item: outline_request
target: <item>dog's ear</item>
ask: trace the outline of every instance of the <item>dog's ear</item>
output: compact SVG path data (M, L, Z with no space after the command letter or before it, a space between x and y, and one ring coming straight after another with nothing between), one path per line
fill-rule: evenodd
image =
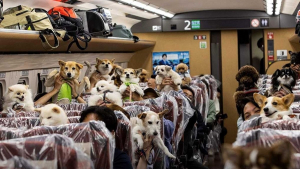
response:
M288 163L290 160L293 154L294 154L293 149L293 148L290 142L286 140L281 140L274 144L273 145L271 148L271 152L274 160L279 160L283 163Z
M292 55L294 53L291 51L289 51L289 54Z
M280 75L280 71L281 70L277 69L272 76L272 78L277 77Z
M111 61L114 65L114 63L115 59L114 57Z
M166 71L170 71L172 68L169 66L165 66Z
M123 69L122 69L118 67L116 67L115 72L117 74L120 76L123 74Z
M294 101L294 97L295 98L294 94L289 94L287 95L282 98L285 105L287 105L289 108L290 106Z
M146 113L142 113L138 115L138 118L143 119L145 119L147 115Z
M135 69L136 75L138 78L142 72L143 69L141 68L137 69Z
M53 110L52 111L58 114L60 113L60 112L59 108L55 107L51 109Z
M76 66L80 69L84 68L83 67L83 65L78 63L76 63Z
M37 112L41 113L42 109L40 108L35 108L34 111Z
M179 71L178 68L179 70L179 65L177 65L176 68L176 72L180 72Z
M28 89L29 89L29 85L25 85L25 88Z
M185 71L188 71L188 65L184 64L185 65L184 68L185 66Z
M96 59L96 64L98 65L103 61L101 59L97 58Z
M242 154L243 154L242 150L238 148L233 148L232 145L228 144L224 144L222 152L223 152L223 156L224 162L229 161L236 165L236 166L240 166L239 164L241 160L239 159L242 158Z
M263 107L263 103L266 98L266 97L260 94L256 93L255 94L254 92L253 97L255 101L259 106L259 107Z
M7 91L12 92L13 92L13 90L10 86L8 89L10 89Z
M66 65L66 62L65 62L61 60L58 61L58 62L61 67Z
M156 72L158 68L158 67L157 65L154 69Z
M158 113L159 117L160 118L165 117L163 116L169 112L170 111L166 110L161 111L163 112Z

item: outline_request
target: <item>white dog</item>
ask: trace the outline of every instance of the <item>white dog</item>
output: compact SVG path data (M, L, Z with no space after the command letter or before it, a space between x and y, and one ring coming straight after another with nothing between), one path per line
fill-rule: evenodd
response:
M119 89L119 90L122 95L129 85L131 92L136 92L143 97L144 93L142 89L139 85L139 77L142 72L142 68L138 69L127 68L122 70L118 68L116 68L116 72L120 77L121 81L123 82Z
M7 92L4 96L3 112L8 113L8 109L10 108L12 109L16 106L22 106L22 107L26 112L30 112L34 110L34 103L33 103L31 90L30 90L28 85L17 84L9 87Z
M59 106L55 104L49 104L41 108L36 108L35 111L40 112L40 121L41 125L48 126L56 126L66 124L68 123L68 119L66 114L64 110Z
M104 80L100 80L91 91L92 96L90 96L88 103L89 106L93 106L97 105L98 101L104 99L104 96L113 103L118 105L121 107L123 106L122 97L117 88L114 84L109 83L109 82Z
M143 141L146 134L146 130L143 124L143 122L140 118L136 117L131 117L130 120L130 122L132 130L131 129L132 133L132 136L134 145L133 148L134 146L133 152L135 152L137 148L142 149L143 149L143 145L144 141ZM137 144L134 143L136 142Z
M157 75L156 78L156 84L158 85L162 84L164 78L166 77L170 77L174 83L177 87L174 89L169 85L164 86L164 88L160 90L163 92L169 92L171 90L180 90L180 86L182 83L182 81L180 75L174 71L172 69L170 66L160 65L162 66L156 66L154 70L155 70Z
M154 145L161 149L168 157L173 158L175 159L176 157L170 153L168 149L164 144L163 140L162 140L160 135L161 125L161 118L169 111L167 110L162 111L164 112L156 113L152 111L143 112L143 113L138 115L138 116L142 121L144 128L145 126L146 134L146 139L152 139Z

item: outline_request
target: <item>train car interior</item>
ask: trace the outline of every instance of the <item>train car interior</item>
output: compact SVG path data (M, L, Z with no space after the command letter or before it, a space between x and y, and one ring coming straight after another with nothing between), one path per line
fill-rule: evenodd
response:
M300 169L300 0L48 0L0 0L0 169L175 169Z

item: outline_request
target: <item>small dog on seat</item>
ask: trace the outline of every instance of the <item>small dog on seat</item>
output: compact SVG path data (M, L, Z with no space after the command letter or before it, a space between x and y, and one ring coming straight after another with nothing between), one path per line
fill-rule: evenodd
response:
M59 106L55 104L49 104L41 108L36 108L35 111L40 112L40 121L41 125L46 126L56 126L66 124L68 123L68 119L66 114L64 110Z
M189 85L189 84L191 81L191 77L189 72L188 71L188 66L186 64L182 63L178 64L176 67L176 71L180 76L182 80L182 85Z
M174 89L169 85L164 86L164 88L160 90L163 92L168 92L172 90L179 90L182 83L182 81L180 75L174 71L172 69L170 66L160 65L161 66L157 66L153 69L155 70L157 75L156 78L156 83L157 85L161 85L165 77L170 77L176 86L176 88Z

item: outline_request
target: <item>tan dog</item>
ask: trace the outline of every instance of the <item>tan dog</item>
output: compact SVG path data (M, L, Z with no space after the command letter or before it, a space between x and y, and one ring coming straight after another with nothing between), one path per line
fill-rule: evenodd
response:
M136 92L143 97L144 93L140 86L139 85L139 77L142 71L142 69L134 69L130 68L122 69L117 68L116 71L116 72L120 77L120 78L123 83L120 87L119 90L122 95L128 86L129 87L130 87L131 92Z
M83 67L83 65L73 61L71 61L65 62L61 60L58 62L60 66L60 70L59 73L56 69L51 72L50 73L47 77L45 84L46 87L53 87L55 82L55 79L59 76L60 76L66 81L74 81L75 86L76 90L76 92L79 96L82 93L85 87L85 85L88 90L90 87L90 82L88 77L84 77L82 82L80 84L78 80L81 70ZM58 101L57 100L58 92L54 97L54 102Z
M114 63L113 68L109 75L111 75L112 79L113 81L114 79L114 84L118 87L120 87L122 84L122 80L121 82L120 76L116 71L116 69L118 69L122 70L123 68L120 66L116 64L115 65Z
M189 85L189 84L191 81L191 77L188 71L188 66L186 64L182 63L178 64L176 67L176 71L180 76L182 79L182 85Z
M140 78L140 82L145 83L143 82L148 82L148 71L144 69L142 69L142 72L139 77Z
M293 94L289 94L283 97L284 98L274 97L270 97L268 98L264 96L257 93L254 93L253 97L254 97L255 102L260 106L261 110L261 116L270 118L275 119L282 119L287 120L285 119L290 119L289 114L290 116L293 112L290 106L293 102L295 97Z
M232 166L227 166L225 168L236 169L288 169L291 163L291 158L293 155L293 149L290 143L290 142L283 140L285 141L280 141L275 144L271 147L265 148L267 147L244 148L246 147L235 147L235 148L230 145L224 145L223 150L223 154L224 162L227 162L227 165L229 161Z
M96 66L95 64L96 69L91 76L91 78L94 74L98 74L99 73L104 79L105 77L105 80L110 82L111 80L110 72L112 71L114 64L115 59L110 60L108 59L103 59L103 60L96 58Z
M143 112L143 113L138 115L138 119L139 117L142 121L144 129L145 127L146 136L146 140L144 141L149 141L149 139L153 141L154 145L162 150L168 157L173 158L175 159L176 157L170 153L168 149L164 144L163 140L162 140L160 135L161 129L161 118L169 111L167 110L162 111L164 112L156 113L152 111Z

